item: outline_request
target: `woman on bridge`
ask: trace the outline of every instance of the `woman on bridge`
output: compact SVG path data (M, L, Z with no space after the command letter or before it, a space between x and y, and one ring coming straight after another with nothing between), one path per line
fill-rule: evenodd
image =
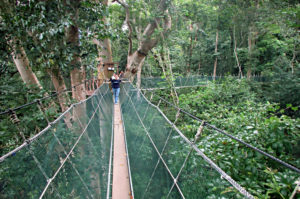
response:
M114 103L116 104L118 103L118 99L120 90L120 85L121 79L120 81L119 76L114 73L110 80L111 82L112 87L113 91L114 99Z

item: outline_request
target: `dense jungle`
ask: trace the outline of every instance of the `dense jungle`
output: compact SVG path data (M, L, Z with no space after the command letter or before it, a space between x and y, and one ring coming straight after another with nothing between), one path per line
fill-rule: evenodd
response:
M64 112L74 103L88 99L86 83L95 78L100 82L107 77L100 68L107 63L114 63L117 67L117 73L124 71L124 79L132 82L137 89L156 88L148 92L143 92L148 99L160 108L188 139L193 140L201 122L182 115L178 116L177 111L166 102L160 101L160 97L167 100L174 105L293 166L300 168L300 35L300 2L293 0L110 0L0 0L0 152L2 156L21 145L24 140L20 132L27 138L33 137ZM293 199L300 198L299 174L221 134L205 129L196 145L223 170L256 198L265 199ZM203 182L192 180L200 167L190 161L191 173L185 180L191 184L196 185L194 191L187 192L186 198L235 198L229 189L221 196L215 194L199 196ZM5 189L5 180L10 178L5 166L0 166L0 198L14 198L1 192ZM180 158L184 149L178 142L167 149ZM179 79L190 78L200 78L187 86L178 85ZM206 188L213 193L217 192L217 180ZM143 174L133 177L137 181L143 179ZM183 191L191 185L182 182ZM35 103L15 110L13 109L29 103ZM132 130L139 128L133 125L125 128ZM17 183L28 183L31 179L25 179ZM32 193L28 198L36 198L36 193ZM175 160L170 167L178 167ZM67 117L66 125L73 120Z

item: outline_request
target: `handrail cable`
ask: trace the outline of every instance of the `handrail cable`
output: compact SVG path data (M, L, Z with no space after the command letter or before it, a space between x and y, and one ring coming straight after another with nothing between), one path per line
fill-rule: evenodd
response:
M49 98L51 98L63 93L70 91L74 88L86 83L87 82L91 80L94 80L92 79L88 79L83 82L73 86L69 89L64 89L64 90L59 92L55 92L55 93L48 96L42 98L36 99L33 101L22 105L17 107L8 109L0 113L0 116L6 114L10 113L11 111L15 111L26 107L34 104L39 102L40 101L45 100ZM104 79L99 79L102 80L106 80ZM97 80L99 80L98 78Z
M168 172L170 176L173 180L182 198L185 199L185 198L178 184L175 180L175 178L169 168L156 146L148 131L143 122L135 107L133 102L131 98L128 94L126 90L125 91L126 95L128 96L130 101L133 106L134 111L135 111L139 121L140 121L140 123L143 127L143 128L151 143L156 152L159 157L159 158L162 162L164 166Z
M96 113L100 106L100 102L98 105L98 106L91 117L86 126L81 133L73 146L67 155L62 162L60 166L56 171L52 177L48 180L46 185L42 193L39 198L42 199L51 183L56 177L62 168L65 164L65 163L69 158L70 156L73 152L75 148L78 144L82 137L86 131L92 120L96 114ZM80 104L84 102L83 100Z
M28 142L24 142L23 144L9 152L1 157L0 158L0 163L2 162L8 157L14 154L19 151L23 148L28 145L42 135L49 130L52 126L58 122L74 107L79 104L83 103L88 100L94 96L96 92L93 92L95 93L86 99L77 103L72 104L69 108L56 119L52 122L49 123L47 127L46 127L38 133L32 137L28 139ZM96 91L100 89L102 87L100 86ZM104 96L100 97L103 98L103 97Z
M258 152L263 155L268 157L273 160L290 169L296 171L294 172L300 173L300 169L294 166L279 159L273 156L268 153L261 150L256 147L255 147L236 137L228 133L223 130L218 128L211 124L205 121L205 125L213 129L222 134L227 136L236 141ZM159 99L165 102L176 109L192 118L197 121L201 122L204 121L194 115L175 105L169 102L163 98L154 93ZM149 91L152 92L154 91Z
M141 91L141 93L141 94L146 101L152 106L158 110L158 111L164 118L174 129L179 135L181 137L185 140L185 142L191 146L201 157L225 179L236 188L239 192L245 196L250 199L254 199L255 198L242 187L236 182L226 173L219 167L209 158L192 142L178 129L176 125L169 120L157 105L152 104L144 95ZM174 185L180 190L180 189L177 183L177 179L172 175ZM206 123L206 122L204 120L203 125L204 127ZM136 89L139 93L140 91L141 90ZM164 162L162 158L161 158L163 162ZM134 105L133 108L135 109Z

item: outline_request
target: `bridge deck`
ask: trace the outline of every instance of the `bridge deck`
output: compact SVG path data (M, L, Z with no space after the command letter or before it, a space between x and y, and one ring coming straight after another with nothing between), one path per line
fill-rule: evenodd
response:
M114 149L113 170L113 178L112 195L112 199L131 199L130 184L129 175L127 161L127 156L125 143L125 139L123 130L123 126L121 117L120 106L119 104L115 105L114 106Z

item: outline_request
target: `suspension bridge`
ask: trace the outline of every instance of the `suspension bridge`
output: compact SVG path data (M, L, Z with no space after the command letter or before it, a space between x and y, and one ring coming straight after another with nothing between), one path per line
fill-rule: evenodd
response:
M271 159L294 173L296 179L300 173L298 168L283 161L245 142L177 107L163 98L159 98L158 104L153 104L151 100L155 94L150 93L148 99L140 90L135 88L130 82L126 82L121 85L120 100L119 105L113 105L111 92L108 83L104 83L98 88L85 100L74 104L54 121L50 122L47 127L34 136L28 139L24 138L24 143L15 149L1 157L0 198L111 198L115 199L122 198L212 198L255 198L246 186L242 186L221 169L212 159L207 156L198 143L204 130L211 129ZM187 138L176 125L177 119L181 116L188 117L199 122L199 127L193 139ZM176 113L176 118L172 122L159 107L161 103L168 103ZM299 184L295 188L295 192L298 188Z

